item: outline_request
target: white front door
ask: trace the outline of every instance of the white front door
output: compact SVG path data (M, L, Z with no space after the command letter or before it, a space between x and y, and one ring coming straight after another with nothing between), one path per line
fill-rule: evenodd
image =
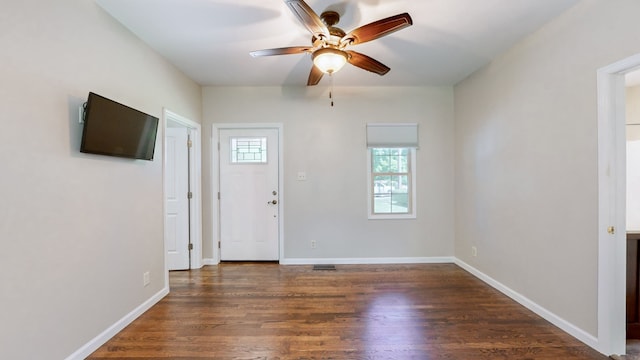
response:
M165 245L169 270L182 270L189 269L190 264L189 253L189 202L188 198L189 186L189 152L188 143L189 129L184 127L166 128L165 137L165 188L166 200Z
M279 181L278 177L279 161L279 129L221 129L219 133L220 153L220 258L224 261L264 261L279 260Z

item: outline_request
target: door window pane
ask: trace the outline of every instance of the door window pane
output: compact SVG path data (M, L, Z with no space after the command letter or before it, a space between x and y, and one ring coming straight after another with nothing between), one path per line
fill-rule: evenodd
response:
M230 139L231 152L231 163L237 164L240 163L267 163L267 137L253 138L249 138L239 137Z

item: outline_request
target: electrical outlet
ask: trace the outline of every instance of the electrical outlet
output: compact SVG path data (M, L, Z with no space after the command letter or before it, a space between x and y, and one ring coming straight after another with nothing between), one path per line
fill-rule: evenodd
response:
M298 172L297 176L297 180L300 181L306 181L306 173L304 172Z
M316 249L317 244L315 240L311 240L310 244L312 249Z
M143 286L145 287L149 285L150 283L150 271L149 273L148 271L143 273Z
M476 257L477 255L477 250L476 246L472 246L471 249L471 253L473 257Z

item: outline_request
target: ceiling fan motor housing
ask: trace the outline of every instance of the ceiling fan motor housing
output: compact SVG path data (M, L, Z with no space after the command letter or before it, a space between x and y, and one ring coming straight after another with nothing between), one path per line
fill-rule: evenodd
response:
M318 39L315 35L312 38L312 44L316 45L320 45L320 47L330 47L338 49L340 46L340 40L347 34L340 28L333 26L339 22L340 16L337 12L333 11L325 11L320 16L323 22L327 27L329 31L330 37L329 39L322 38ZM324 43L317 43L318 40L324 41Z
M324 11L320 16L321 20L328 26L326 27L331 27L339 22L340 17L339 13L338 13L334 11Z

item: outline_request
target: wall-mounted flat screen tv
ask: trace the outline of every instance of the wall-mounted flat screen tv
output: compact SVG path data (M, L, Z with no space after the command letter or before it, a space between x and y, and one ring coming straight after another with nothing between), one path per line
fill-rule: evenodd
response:
M153 160L159 118L157 118L94 93L90 91L84 114L84 126L81 143L80 152L136 159Z

